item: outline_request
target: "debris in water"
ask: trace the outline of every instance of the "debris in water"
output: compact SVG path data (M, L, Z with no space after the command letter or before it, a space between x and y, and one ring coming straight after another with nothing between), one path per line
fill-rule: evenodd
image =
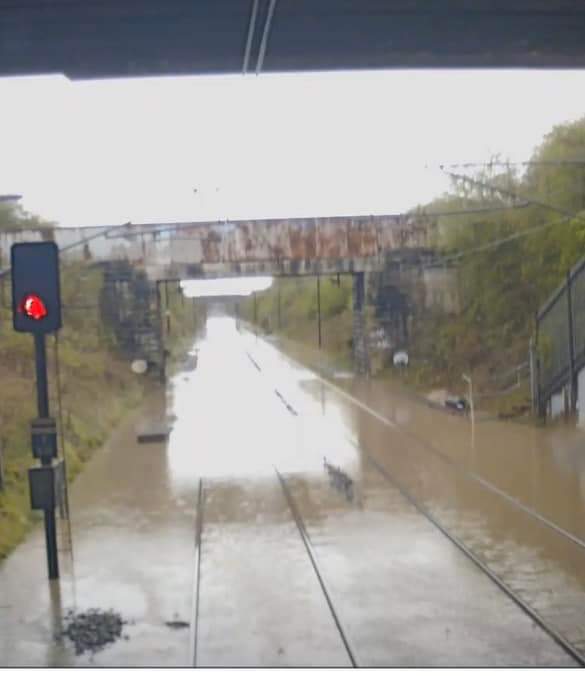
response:
M326 458L324 456L324 466L330 477L331 484L338 490L344 493L346 498L350 501L352 501L354 497L354 493L353 480L344 472L339 468L334 466L327 462Z
M180 629L187 628L191 625L189 623L184 621L178 620L174 620L165 622L166 626L172 629Z
M65 636L74 643L76 656L88 651L93 654L104 648L107 644L112 643L121 638L123 626L129 622L122 620L121 615L112 610L104 611L95 608L76 614L73 610L68 611L64 618L66 629L55 637L58 641Z
M158 443L166 441L169 435L169 430L167 425L163 424L152 424L152 425L144 427L137 432L136 439L138 443Z

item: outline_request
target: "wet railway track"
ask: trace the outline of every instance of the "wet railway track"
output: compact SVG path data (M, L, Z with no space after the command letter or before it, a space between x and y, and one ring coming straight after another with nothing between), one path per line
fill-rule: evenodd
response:
M585 666L585 652L555 628L554 623L547 620L544 613L538 612L500 575L495 572L478 556L451 529L446 526L424 506L423 502L419 500L379 462L362 448L358 448L367 461L383 478L389 485L399 492L404 500L437 529L495 584L501 591L537 625L554 640L556 644L580 666ZM518 510L563 538L580 548L585 547L585 542L576 536L555 524L483 478L461 466L443 453L428 444L424 444L425 448L443 461L456 472L465 476L481 485L484 489L493 493ZM351 395L322 377L318 376L325 385L372 415L385 425L398 426ZM282 394L278 392L279 397L287 409L293 408ZM309 543L310 539L301 520L301 527ZM290 492L283 482L283 489L290 497ZM358 446L352 438L346 437L351 444ZM294 359L287 356L290 361L300 366ZM255 364L261 373L261 368L254 359ZM402 434L414 436L403 431L399 430ZM298 417L298 411L293 409ZM249 358L253 360L252 356L248 354Z
M582 652L548 620L545 613L539 613L500 575L495 572L455 533L406 487L403 481L390 472L387 467L361 448L360 452L366 461L389 488L399 494L401 499L415 510L421 518L429 523L445 537L519 608L527 616L547 634L566 654L580 666L585 666L585 658ZM307 563L311 568L337 632L348 661L354 667L367 665L358 657L355 638L351 636L343 619L343 606L335 596L335 592L327 578L327 569L319 559L320 542L313 542L289 481L289 477L274 466L274 475L306 554ZM201 607L202 573L202 561L204 556L205 514L206 490L202 479L199 483L197 499L197 513L195 527L195 567L194 571L192 627L191 638L193 666L199 666L199 641L203 640L199 631ZM290 415L297 416L302 425L302 413L288 401L279 388L272 388L276 396ZM259 374L263 374L261 365L248 352L248 357ZM325 384L338 389L323 378ZM347 437L350 442L356 445L354 440ZM287 609L283 607L281 612L286 613Z
M396 489L409 504L413 506L416 510L446 537L470 560L486 575L527 615L538 625L571 657L581 666L585 666L585 656L565 638L549 623L514 591L500 576L495 573L468 547L436 518L400 483L379 463L370 456L366 456L368 461L392 487Z
M359 666L355 648L352 644L341 618L314 548L312 544L303 519L285 477L274 467L275 477L281 489L288 508L306 552L308 559L313 570L340 638L349 662L353 668ZM190 639L192 651L191 656L191 663L194 667L198 667L198 651L200 612L201 582L201 568L203 549L204 517L205 507L205 490L202 478L199 482L195 531L195 551L192 614L191 633Z
M351 664L354 667L359 667L355 648L351 644L348 634L342 623L339 612L333 600L331 592L327 585L322 568L318 562L317 556L304 523L303 519L285 479L276 467L275 471L284 494L289 508L295 522L316 576L344 646Z
M192 648L191 664L197 667L197 653L199 626L200 587L201 575L202 540L203 530L204 504L205 497L203 481L200 478L198 487L197 504L195 534L195 550L194 573L192 620L192 628L190 640Z

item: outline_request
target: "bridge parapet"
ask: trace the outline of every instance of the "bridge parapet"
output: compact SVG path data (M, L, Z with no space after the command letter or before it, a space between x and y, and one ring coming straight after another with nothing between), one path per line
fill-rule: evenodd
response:
M110 260L125 260L145 267L150 277L212 277L250 275L309 274L381 270L385 257L390 253L405 250L425 250L429 244L429 234L436 223L429 217L409 215L369 216L246 220L219 222L193 222L130 224L123 226L104 226L84 228L55 228L51 230L28 230L0 233L0 252L4 263L13 242L55 239L65 259ZM81 246L71 246L83 239L87 241Z

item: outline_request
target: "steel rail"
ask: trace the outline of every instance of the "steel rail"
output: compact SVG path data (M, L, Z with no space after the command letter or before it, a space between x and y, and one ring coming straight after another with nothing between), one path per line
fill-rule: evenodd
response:
M192 628L192 645L193 649L192 666L197 667L197 650L199 617L200 587L203 520L204 496L203 480L200 478L199 483L197 505L197 512L195 534L195 565L193 589Z
M541 615L532 608L477 556L456 536L452 533L441 523L405 488L389 475L386 469L365 452L364 454L367 460L402 496L407 501L422 515L428 520L503 591L506 595L538 625L570 656L581 666L585 666L585 657L567 640L547 623Z
M358 667L358 663L355 650L352 646L333 603L332 598L318 564L316 554L312 545L301 515L296 505L284 478L275 466L274 468L286 499L288 506L295 521L298 530L327 603L351 663L352 667Z
M517 509L525 513L553 531L569 540L578 547L585 549L585 540L556 524L518 499L501 489L491 482L476 473L469 470L443 452L436 448L431 444L412 433L405 430L400 426L354 397L341 388L332 383L319 373L313 371L318 379L335 392L366 412L380 422L394 429L405 437L419 444L425 450L433 454L461 474L477 482L483 487L507 501ZM286 358L298 366L304 366L287 353Z
M367 460L402 496L408 502L422 515L426 518L484 573L524 612L537 624L570 656L581 666L585 666L585 656L556 630L548 624L544 618L528 604L475 554L458 537L453 534L439 521L403 486L390 476L388 471L359 446L355 440L346 434L348 441L358 448ZM320 374L316 374L319 379L383 422L417 441L446 461L456 469L463 472L512 502L520 508L551 526L562 535L583 546L582 541L531 510L518 501L480 477L466 470L434 448L416 437L405 432L397 425L331 383L324 378ZM284 355L294 363L299 364L295 359ZM286 494L286 488L283 484L283 488Z

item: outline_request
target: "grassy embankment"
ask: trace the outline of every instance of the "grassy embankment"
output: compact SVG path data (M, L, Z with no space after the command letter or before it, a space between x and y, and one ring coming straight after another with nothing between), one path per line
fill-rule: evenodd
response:
M263 333L268 335L277 334L312 351L316 350L318 345L316 278L278 278L268 290L257 294L257 323ZM342 276L338 287L336 278L325 276L321 277L321 306L322 358L340 368L349 367L351 363L352 314L351 307L351 278ZM240 305L242 315L247 321L254 322L254 304L253 297L249 295ZM281 327L278 327L278 299L280 291Z
M118 356L111 337L100 323L96 309L75 308L76 305L96 306L102 279L102 271L79 265L65 265L62 271L63 328L59 334L60 377L65 449L69 481L73 480L93 453L107 438L112 429L130 411L140 404L146 392L157 385L149 376L136 376L131 372L129 363ZM0 493L0 559L6 556L41 516L30 511L27 470L33 463L30 445L29 425L36 412L33 342L31 336L15 333L12 328L10 312L7 299L0 308L0 376L2 384L2 395L0 399L0 429L4 474L4 486ZM194 331L192 306L185 304L185 313L179 301L171 304L173 330L169 346L172 355L178 356ZM52 415L58 414L54 345L54 337L50 336L47 340ZM6 283L5 298L9 298L9 289Z
M504 417L526 415L531 409L527 366L529 339L533 332L535 312L563 280L568 270L585 255L585 185L582 166L573 160L585 157L585 119L555 127L535 152L525 172L501 162L489 164L467 178L454 180L452 190L422 209L428 213L451 212L438 218L436 249L440 258L445 258L455 270L461 306L457 314L416 309L412 317L409 345L410 367L398 376L391 368L384 369L378 377L398 377L414 390L425 391L436 388L445 388L464 395L467 391L461 373L472 374L479 406ZM317 344L315 280L281 280L283 334L289 338L312 345ZM351 331L351 306L350 279L345 279L341 290L324 281L322 288L324 351L335 359L349 362ZM258 323L269 332L275 330L277 313L277 293L275 286L258 296ZM249 298L244 309L246 319L252 320L254 306ZM523 364L519 381L513 369ZM375 322L370 314L369 326L375 328ZM453 215L455 210L466 214Z

